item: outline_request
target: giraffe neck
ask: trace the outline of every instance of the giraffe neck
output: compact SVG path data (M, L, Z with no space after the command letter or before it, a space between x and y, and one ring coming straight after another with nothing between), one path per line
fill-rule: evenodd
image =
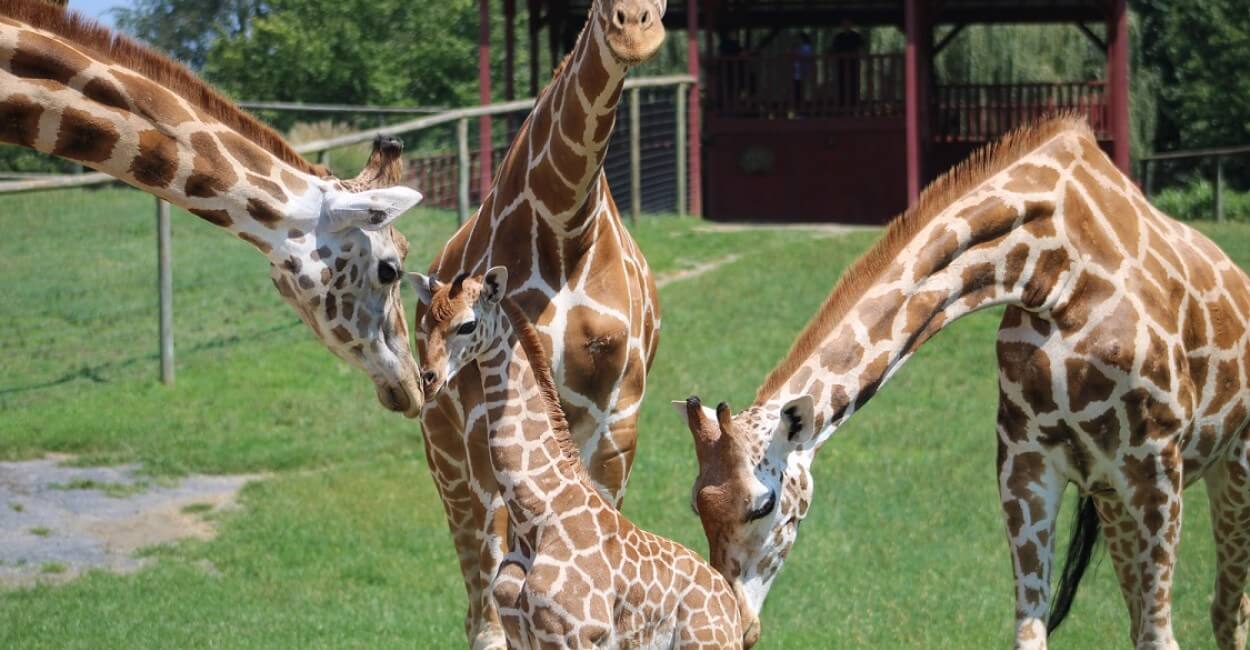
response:
M525 146L513 146L499 170L495 188L501 196L526 196L534 205L535 212L544 219L555 233L563 235L576 234L597 214L605 201L610 201L602 171L628 67L613 55L606 44L601 16L593 11L573 50L556 72L553 80L541 94L518 139Z
M478 358L486 407L490 454L495 475L519 535L530 536L542 525L558 518L561 513L551 505L550 499L558 493L562 500L576 496L577 503L603 507L605 503L599 493L589 485L564 421L546 362L535 364L534 360L544 354L536 334L517 305L506 301L507 315L501 318L494 345ZM553 389L544 395L544 383Z
M0 140L79 162L179 206L220 227L229 230L268 254L285 244L293 230L285 218L294 214L317 214L326 182L248 140L201 105L190 101L88 45L0 16Z
M1055 215L1065 198L1065 164L1085 136L1067 133L1057 137L1003 169L918 225L895 224L875 249L848 272L806 332L824 335L815 346L800 338L790 356L777 367L757 395L757 404L781 405L804 394L814 396L818 447L848 418L861 407L907 362L921 345L951 323L968 314L996 305L1013 305L1038 313L1054 309L1067 293L1074 265L1061 239L1063 224ZM834 322L822 328L815 323L827 317ZM922 215L906 215L899 220L914 219Z

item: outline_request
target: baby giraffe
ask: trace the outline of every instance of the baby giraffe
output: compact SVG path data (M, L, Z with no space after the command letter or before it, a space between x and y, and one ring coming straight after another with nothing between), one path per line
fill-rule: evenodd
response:
M511 648L741 648L743 636L736 599L726 580L694 552L677 543L638 528L606 501L589 481L567 427L539 334L516 303L506 296L508 270L496 266L482 276L459 275L448 285L415 273L407 276L427 309L416 327L426 343L423 380L431 399L465 366L477 362L489 439L489 459L508 509L513 535L509 552L490 586Z

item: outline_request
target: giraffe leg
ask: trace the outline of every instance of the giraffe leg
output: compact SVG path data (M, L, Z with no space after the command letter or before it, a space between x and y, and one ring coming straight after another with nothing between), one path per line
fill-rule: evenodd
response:
M1129 612L1130 624L1130 640L1135 644L1139 634L1141 623L1141 603L1139 598L1141 578L1136 558L1138 542L1137 523L1128 513L1117 498L1096 497L1095 502L1102 525L1102 530L1115 569L1122 594Z
M1232 458L1212 468L1206 478L1213 530L1216 543L1218 572L1214 597L1211 608L1211 618L1217 645L1222 650L1245 650L1250 619L1250 600L1244 593L1250 574L1250 460L1245 443L1239 441L1232 446Z
M1124 460L1124 473L1129 482L1120 498L1125 510L1136 524L1136 550L1132 559L1139 566L1138 603L1140 620L1136 641L1137 650L1176 650L1178 646L1173 633L1171 595L1181 524L1181 455L1177 445L1171 443L1156 454L1150 454L1140 460L1127 455Z
M1029 446L1012 443L1008 430L1000 422L999 465L999 490L1013 561L1016 591L1015 649L1020 650L1043 650L1047 647L1046 634L1046 616L1049 609L1051 590L1051 571L1054 552L1054 529L1065 482L1041 452Z

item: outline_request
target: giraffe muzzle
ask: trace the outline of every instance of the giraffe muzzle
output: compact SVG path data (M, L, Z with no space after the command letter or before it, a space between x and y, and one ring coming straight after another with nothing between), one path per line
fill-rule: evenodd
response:
M606 38L610 48L615 56L626 64L634 65L647 61L657 52L665 37L665 29L662 23L664 4L649 0L614 0L609 6Z

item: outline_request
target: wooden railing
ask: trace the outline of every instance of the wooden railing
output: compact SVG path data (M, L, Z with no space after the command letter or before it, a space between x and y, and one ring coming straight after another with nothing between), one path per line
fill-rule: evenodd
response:
M1099 138L1109 138L1109 110L1106 83L1101 81L1085 82L939 85L935 89L932 120L933 139L942 142L982 142L994 139L1023 124L1062 111L1072 112L1085 116Z
M857 117L901 115L903 111L903 59L901 54L871 55L792 55L765 57L750 55L722 56L707 60L708 82L707 99L710 115L734 118L770 118Z

